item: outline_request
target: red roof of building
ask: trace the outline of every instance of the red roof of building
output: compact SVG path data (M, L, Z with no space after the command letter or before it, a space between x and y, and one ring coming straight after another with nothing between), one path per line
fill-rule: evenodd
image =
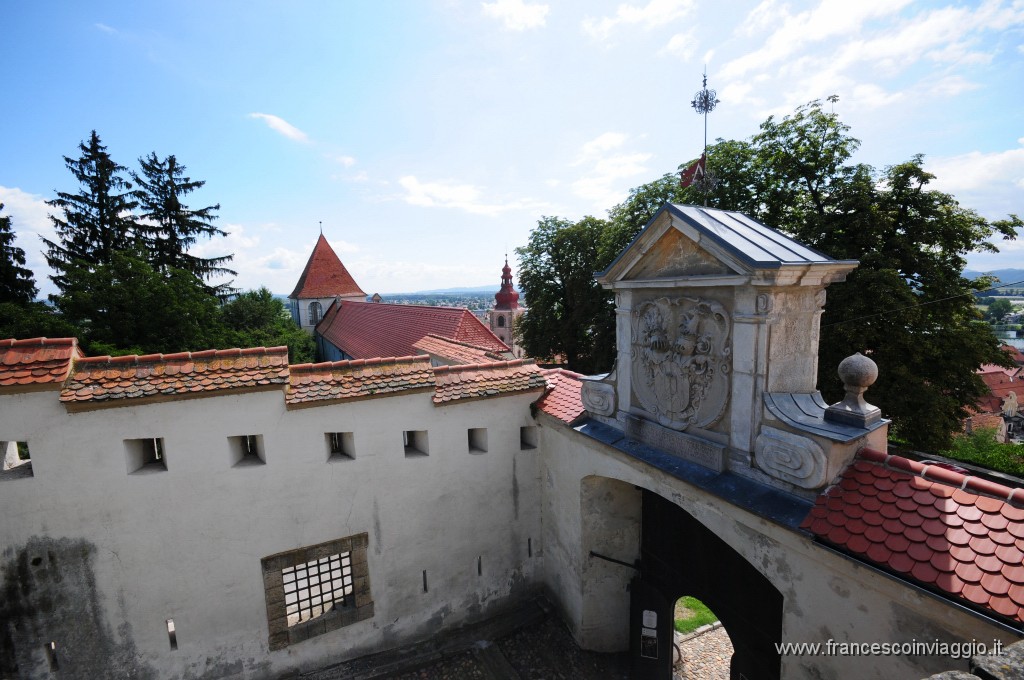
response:
M107 405L126 405L139 399L180 398L184 396L210 396L217 391L235 389L249 390L282 385L288 382L288 347L215 350L169 354L89 357L76 360L72 373L61 392L60 401L71 407L93 407Z
M985 364L977 372L978 374L989 389L989 393L977 400L977 410L981 412L1001 412L1004 399L1012 392L1016 394L1019 403L1024 404L1024 381L1019 374L1021 368L1008 368L989 364Z
M365 293L361 290L322 234L321 234L290 298L300 299L305 298L321 298L357 295L365 297Z
M73 359L81 357L76 338L44 338L22 340L10 339L0 340L0 390L9 391L40 388L60 385L68 375Z
M920 585L1020 624L1024 616L1024 489L1007 487L984 479L864 448L835 484L819 497L801 526L822 541Z
M504 361L514 358L510 352L499 353L489 349L462 342L451 340L435 334L429 334L413 344L414 348L430 355L439 357L453 364L462 364L485 363L493 361Z
M398 392L417 389L434 389L435 382L429 358L425 356L410 357L364 359L313 364L291 365L290 386L285 402L290 406L317 406L342 400L349 400L394 394Z
M540 410L567 423L572 423L581 417L586 411L581 400L582 375L565 369L544 369L543 374L547 382L548 390L545 394L536 404Z
M545 381L540 369L531 361L520 360L456 366L443 366L434 368L435 384L434 403L439 405L458 400L498 396L512 392L544 389Z
M511 350L467 309L459 308L344 301L336 302L329 307L316 332L346 354L356 359L386 356L410 356L418 353L415 344L430 334L499 353Z
M1009 354L1012 360L1019 365L1024 365L1024 352L1015 346L1003 343L1000 348L1008 354Z

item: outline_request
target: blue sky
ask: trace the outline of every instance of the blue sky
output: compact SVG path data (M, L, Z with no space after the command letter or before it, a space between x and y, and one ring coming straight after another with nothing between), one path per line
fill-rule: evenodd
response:
M338 2L179 2L10 2L1 7L0 74L5 101L0 110L0 195L43 292L52 292L38 235L52 235L44 200L78 188L63 161L95 128L115 160L131 168L148 152L175 156L206 187L190 197L193 208L220 202L220 224L231 236L197 247L205 256L234 252L237 285L290 293L322 225L325 234L362 288L370 293L498 283L504 254L524 244L540 216L601 216L633 188L700 154L703 121L689 106L705 65L722 102L709 121L709 137L747 139L768 115L785 115L809 100L838 94L836 110L863 144L855 159L881 168L922 152L940 187L990 219L1024 211L1024 1L940 2L881 0L811 2L664 0L545 2L539 0ZM971 257L974 268L1024 267L1024 242L1003 244L1001 255Z

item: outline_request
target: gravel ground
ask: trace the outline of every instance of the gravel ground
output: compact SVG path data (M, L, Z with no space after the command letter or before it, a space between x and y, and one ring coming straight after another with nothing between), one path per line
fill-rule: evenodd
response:
M728 680L730 663L733 652L731 641L724 627L720 627L690 639L680 645L682 660L674 668L676 680Z

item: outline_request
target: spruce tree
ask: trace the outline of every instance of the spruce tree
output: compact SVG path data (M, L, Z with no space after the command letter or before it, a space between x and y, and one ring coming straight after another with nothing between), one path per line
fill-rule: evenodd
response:
M131 172L136 188L134 196L142 210L138 229L151 264L155 270L165 275L172 269L182 269L205 281L215 276L237 274L223 265L233 260L233 255L208 258L197 257L186 252L201 237L225 236L226 232L213 225L219 204L193 210L181 202L182 197L205 185L205 181L196 181L185 175L185 166L179 164L173 154L160 161L155 152L139 159L141 173Z
M33 301L38 291L35 282L33 272L23 266L26 262L24 250L14 245L14 234L12 230L10 217L0 215L0 303L13 303L25 305ZM5 205L0 202L0 212Z
M77 193L57 192L57 198L46 202L63 215L49 215L58 237L57 241L43 240L47 247L46 260L55 273L50 277L62 294L68 287L68 273L75 269L93 270L98 266L111 264L114 254L130 247L134 236L135 221L132 212L137 205L131 192L131 186L122 175L125 168L114 162L94 129L88 141L80 144L81 156L76 159L64 156L66 165L81 185Z

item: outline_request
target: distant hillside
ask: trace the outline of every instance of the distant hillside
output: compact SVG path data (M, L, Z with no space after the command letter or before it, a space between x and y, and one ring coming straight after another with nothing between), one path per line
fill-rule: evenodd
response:
M971 270L965 270L963 274L965 278L974 279L984 275L993 276L997 278L999 284L1010 284L1024 281L1024 269L1017 269L1011 268L1009 269L1000 269L987 272L982 272ZM1020 284L1014 288L1024 288L1024 284Z

